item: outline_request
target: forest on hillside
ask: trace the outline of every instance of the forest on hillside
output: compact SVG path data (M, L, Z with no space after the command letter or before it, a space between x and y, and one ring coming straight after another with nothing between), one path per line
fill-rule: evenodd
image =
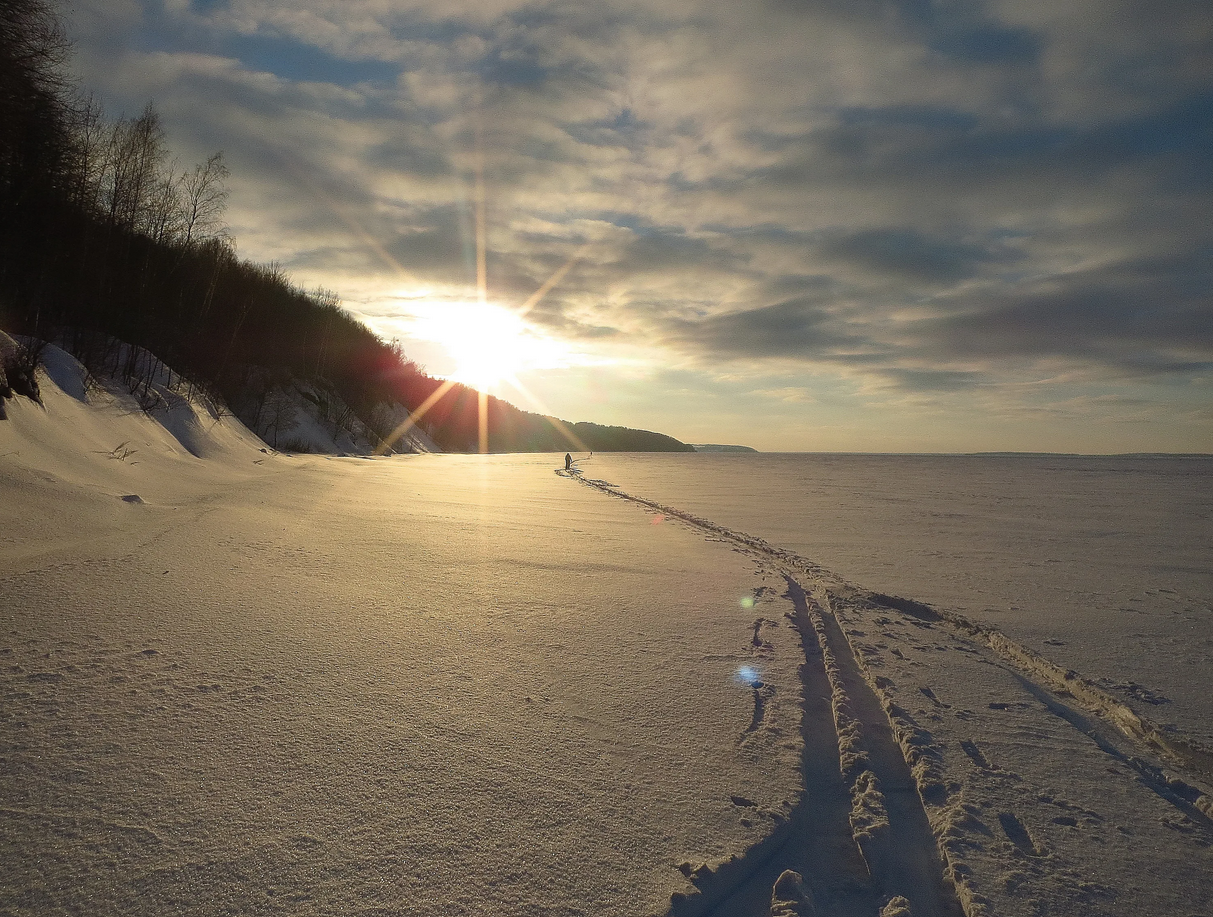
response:
M54 8L45 0L5 0L0 6L0 303L0 329L63 345L92 372L125 378L135 388L150 369L133 344L174 368L189 388L221 405L239 406L240 417L257 429L270 393L301 379L326 387L371 436L389 441L402 408L409 413L429 401L424 426L437 445L446 451L475 451L479 445L480 393L428 376L393 343L385 342L344 309L334 291L300 289L277 267L240 259L224 225L228 171L221 151L182 171L174 166L163 124L151 104L138 115L109 118L93 100L81 95L68 76L70 48ZM562 429L572 429L583 448L605 451L690 451L691 447L662 434L586 423L568 424L525 411L492 396L487 399L489 451L564 451L574 444ZM23 378L21 366L9 367L9 380Z

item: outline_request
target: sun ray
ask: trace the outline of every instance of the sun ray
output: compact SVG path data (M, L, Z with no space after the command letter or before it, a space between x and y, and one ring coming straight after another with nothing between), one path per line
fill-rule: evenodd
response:
M483 134L481 125L477 123L475 135L475 212L476 234L477 284L478 300L482 306L487 302L487 240L485 191Z
M488 432L488 393L480 389L478 392L478 429L479 453L483 455L488 453L489 449Z
M477 282L478 301L483 308L487 303L487 245L486 208L484 174L484 152L482 126L478 121L476 129L475 180ZM487 454L489 445L488 436L488 397L486 391L478 387L478 442L480 454Z
M559 283L590 246L588 242L578 248L576 252L541 285L538 289L517 311L519 316L524 316L532 310L555 285Z
M545 412L542 416L573 446L574 451L589 452L589 448L558 418Z
M383 440L374 451L374 455L384 455L390 447L390 443L395 441L413 427L417 425L427 412L457 383L453 380L446 380L424 402L393 430L391 434Z
M313 197L322 202L341 220L355 237L402 279L414 283L420 282L375 239L348 207L321 188L292 157L282 156L283 163ZM482 306L488 306L485 156L482 125L477 124L475 129L474 172L474 193L477 301ZM525 317L558 284L584 255L591 243L584 243L554 271L520 307L508 310L520 318ZM428 411L456 384L456 380L446 380L418 408L410 413L375 450L375 454L384 455L395 441L419 424ZM567 426L551 415L538 399L524 387L513 372L507 372L501 378L541 408L545 418L571 446L579 451L589 451ZM476 385L478 396L478 447L481 455L489 452L489 404L487 391Z
M539 408L541 416L551 424L555 430L565 438L575 451L590 452L589 448L561 421L553 415L544 403L535 395L519 380L513 376L509 376L507 381L535 406Z

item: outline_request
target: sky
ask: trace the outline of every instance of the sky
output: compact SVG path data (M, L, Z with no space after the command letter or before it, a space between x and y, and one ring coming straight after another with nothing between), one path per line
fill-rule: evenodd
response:
M346 307L436 375L477 382L520 406L578 420L655 429L689 442L739 443L770 451L912 451L1213 452L1213 6L1206 0L971 0L754 0L748 3L671 0L443 0L75 0L65 12L77 77L113 117L155 104L183 166L221 149L231 170L228 221L241 257L280 264L299 285L336 291ZM485 302L478 291L477 226L483 221Z

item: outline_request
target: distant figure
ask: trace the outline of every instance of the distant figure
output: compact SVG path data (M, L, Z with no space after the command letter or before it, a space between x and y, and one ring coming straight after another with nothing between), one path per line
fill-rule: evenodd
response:
M571 470L571 465L572 461L570 453L566 453L565 458L565 471Z

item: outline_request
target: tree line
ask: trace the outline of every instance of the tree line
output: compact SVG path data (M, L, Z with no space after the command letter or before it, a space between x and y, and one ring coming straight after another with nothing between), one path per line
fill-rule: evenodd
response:
M126 342L146 349L178 371L187 386L221 404L247 403L274 381L323 380L375 436L390 435L382 405L396 402L413 411L443 385L343 309L335 292L298 288L277 264L257 264L238 258L224 221L229 172L221 151L182 169L172 157L160 117L150 103L138 116L108 118L96 102L79 94L67 76L70 46L48 0L1 0L0 5L0 328L61 344L91 371L128 378L137 386L146 370ZM489 447L495 451L565 450L569 443L546 418L489 398ZM478 394L455 384L429 410L426 427L440 447L452 451L474 450L478 444ZM669 437L620 428L578 425L578 434L590 449L689 449Z

